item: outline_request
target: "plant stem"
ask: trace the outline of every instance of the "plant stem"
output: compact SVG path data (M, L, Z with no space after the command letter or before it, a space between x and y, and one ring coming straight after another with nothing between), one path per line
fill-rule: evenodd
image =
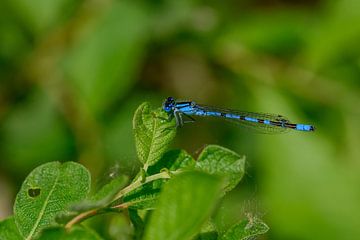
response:
M148 177L147 176L144 182L141 178L140 178L120 191L113 199L111 202L112 202L120 198L127 193L149 182L159 179L169 179L173 173L174 174L178 173L181 171L177 171L171 172L166 171L156 174L152 175ZM86 219L99 213L100 212L102 212L102 208L97 208L99 209L93 209L82 213L76 216L65 225L65 229L70 229L73 225L78 223ZM126 203L122 203L122 204L112 207L112 209L127 208L128 204Z
M169 179L171 176L171 174L175 174L181 171L175 171L170 173L165 171L157 174L152 175L148 177L146 177L145 181L141 181L143 180L140 178L139 178L134 182L129 185L123 189L114 197L112 201L114 201L120 198L124 195L139 187L140 186L152 181L159 179Z
M65 229L69 229L75 224L81 221L82 221L87 218L96 214L97 214L98 210L99 209L92 209L94 210L90 210L82 213L76 216L65 225Z

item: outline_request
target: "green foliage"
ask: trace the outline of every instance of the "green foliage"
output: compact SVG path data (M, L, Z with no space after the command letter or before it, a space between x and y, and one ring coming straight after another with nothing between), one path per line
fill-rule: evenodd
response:
M0 158L1 218L11 213L11 202L26 176L36 167L50 161L80 161L91 173L96 183L103 172L115 165L120 166L120 171L128 175L143 166L137 158L135 144L132 140L131 114L144 98L158 107L165 94L201 103L243 110L276 113L285 115L295 122L314 124L318 130L313 134L291 133L280 136L255 135L220 121L199 120L196 124L188 124L179 130L172 147L185 149L196 159L204 144L215 143L246 155L249 162L246 181L225 195L213 217L219 233L227 232L227 227L238 221L244 205L249 199L266 207L266 219L272 230L270 238L281 239L297 238L305 240L320 239L351 240L360 234L360 190L359 186L360 132L360 80L359 60L360 52L360 13L358 0L330 1L208 1L186 0L179 1L113 0L102 1L38 0L36 6L32 0L2 0L0 4ZM177 174L159 160L140 176L145 183L129 178L131 187L120 190L119 201L113 204L126 206L125 197L136 189L151 185L148 191L138 192L137 199L149 195L147 209L153 209L167 179ZM127 213L109 213L89 220L86 224L92 224L101 235L113 232L106 237L126 239L132 234ZM65 225L80 213L99 209L94 205L79 212L69 210L56 217ZM138 208L137 212L146 226L150 211ZM39 190L33 187L28 194L36 196ZM160 178L151 181L153 175ZM92 195L80 201L88 201ZM103 224L93 223L94 219Z
M143 209L148 210L153 209L159 195L162 187L166 180L162 179L158 179L145 184L144 184L130 192L123 197L123 201L130 207L128 208L137 209Z
M151 217L148 225L145 231L145 240L176 240L189 239L193 236L200 230L201 226L209 216L217 200L218 200L221 187L221 179L205 173L192 171L190 172L182 173L170 181L164 188L158 203L157 208Z
M133 85L133 77L143 54L144 44L147 37L148 25L146 14L141 4L130 2L124 3L119 1L110 8L105 9L105 13L98 18L96 22L88 22L89 26L85 27L93 27L77 41L73 49L65 60L65 71L69 76L77 91L77 94L83 98L93 111L97 113L102 111L117 98L125 93Z
M25 0L16 0L14 1L8 1L11 5L14 12L20 17L23 24L31 31L35 34L42 34L52 26L59 22L66 11L65 6L69 5L70 0L55 0L51 2L44 0L39 1L39 7L33 8L32 4Z
M54 217L60 212L67 208L69 204L80 200L87 196L90 188L90 176L88 171L80 164L69 162L62 164L58 162L52 162L40 166L32 171L23 184L15 200L14 210L15 222L22 236L26 239L32 239L41 229L55 224ZM36 195L30 195L31 190L35 188L39 189Z
M122 175L113 179L94 194L87 199L79 203L70 206L70 211L73 211L80 212L96 208L105 207L115 196L125 185L128 179L127 177Z
M134 227L135 234L134 235L134 239L137 240L142 238L145 226L144 227L144 222L140 216L139 215L137 211L132 209L129 209L129 216L132 223Z
M110 212L118 214L127 209L135 231L132 235L134 239L156 240L169 239L178 240L189 239L217 239L219 234L211 221L212 212L221 197L236 186L244 174L244 168L245 158L225 148L214 145L207 146L200 154L197 161L184 150L166 150L175 135L175 129L174 122L167 119L167 114L158 109L152 111L148 104L144 103L136 110L134 118L134 133L139 159L143 165L138 174L129 185L125 186L128 179L124 176L119 176L113 179L94 194L89 195L90 183L90 176L88 170L78 163L70 162L63 163L55 162L46 163L33 170L25 180L17 196L14 207L14 216L0 223L0 237L11 240L24 239L102 239L91 228L87 228L77 224L88 218ZM261 228L261 220L238 224L233 227L224 235L223 239L235 239L240 236L244 239L249 236L254 236L265 233L267 229Z
M122 175L110 180L110 182L105 185L92 196L91 195L91 200L96 201L105 201L105 199L112 200L114 196L115 198L116 193L120 191L125 185L127 183L128 179L126 176Z
M218 238L218 232L215 225L212 220L213 219L209 219L202 227L199 233L194 239L195 240L217 240Z
M10 217L0 222L0 240L8 240L6 239L13 240L22 240L23 238L20 234L20 233L15 223L15 220L13 216Z
M49 228L43 231L38 239L39 240L57 239L66 240L101 240L102 238L96 234L97 233L92 230L81 226L74 226L73 228L69 230L64 230L66 229L58 227L56 228Z
M133 122L133 126L134 130L136 147L139 159L146 167L155 164L161 157L165 152L168 146L174 137L176 132L174 119L173 121L167 121L168 115L160 109L155 111L151 111L149 103L144 103L136 110Z
M66 159L71 154L73 142L69 138L69 133L65 131L65 127L62 122L58 119L54 104L44 92L36 90L30 97L26 103L18 106L11 112L2 126L4 141L2 147L6 158L10 160L6 163L12 171L23 171L27 173L38 165L46 162L50 159ZM51 141L51 145L47 144Z
M269 230L269 228L266 224L256 217L250 217L246 220L244 220L239 223L236 224L229 229L219 240L249 240L254 239L254 237L261 235L265 233Z
M226 179L226 183L223 188L224 194L229 191L233 189L239 182L242 178L245 172L245 156L241 157L239 155L232 151L222 147L214 145L208 145L202 152L196 162L196 168L211 174L216 174L224 176Z
M162 187L166 180L162 179L159 179L154 181L147 183L135 189L124 196L123 201L127 203L130 208L143 209L153 209L159 195ZM163 171L171 171L173 172L180 169L192 169L195 165L195 161L186 151L182 150L170 150L163 155L156 163L148 168L147 174L150 175L157 174Z
M195 165L195 161L191 155L190 155L184 150L174 149L176 150L170 150L165 153L156 163L148 168L147 173L149 174L153 174L158 173L164 169L167 169L171 171L175 171L179 169L190 168L194 167Z

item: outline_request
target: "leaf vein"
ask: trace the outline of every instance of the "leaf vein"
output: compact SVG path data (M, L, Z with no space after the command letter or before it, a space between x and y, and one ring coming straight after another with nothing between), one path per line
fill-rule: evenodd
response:
M43 215L44 215L45 211L46 208L49 202L49 200L57 184L60 174L61 173L59 173L56 178L53 186L45 200L44 204L42 208L39 213L39 215L32 229L29 234L26 238L26 240L30 240L33 236L37 228L38 227Z

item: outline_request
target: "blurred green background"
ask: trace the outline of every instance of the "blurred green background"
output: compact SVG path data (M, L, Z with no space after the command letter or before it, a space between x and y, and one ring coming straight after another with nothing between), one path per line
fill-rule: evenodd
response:
M252 111L279 113L288 117L295 122L313 124L318 128L314 133L293 132L279 135L263 135L254 133L220 121L202 119L179 130L173 148L184 148L195 157L205 145L212 143L227 147L247 156L247 174L237 188L225 197L215 214L215 224L221 232L248 213L260 215L271 229L263 239L360 239L360 2L356 0L331 1L327 0L242 0L220 1L182 0L126 1L104 0L73 1L67 0L1 0L0 8L0 220L12 213L12 204L22 181L33 168L48 161L78 161L91 170L93 181L99 183L114 171L132 176L139 168L135 151L131 122L134 111L141 102L148 101L159 107L166 96L197 101L201 103ZM127 224L126 218L110 218L108 224L101 224L98 230L110 239L126 239L130 230L122 226Z

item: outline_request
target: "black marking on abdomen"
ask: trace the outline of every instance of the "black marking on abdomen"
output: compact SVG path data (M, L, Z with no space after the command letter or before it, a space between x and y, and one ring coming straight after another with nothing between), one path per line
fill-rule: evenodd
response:
M298 125L290 123L281 121L277 122L279 121L270 121L270 123L271 125L280 127L287 128L296 129L296 126Z
M276 126L281 126L281 123L279 122L274 121L270 121L270 124Z
M296 129L297 125L298 124L285 123L285 127L293 129Z
M270 124L276 126L280 127L284 127L284 123L286 127L286 123L282 122L274 121L270 121Z

